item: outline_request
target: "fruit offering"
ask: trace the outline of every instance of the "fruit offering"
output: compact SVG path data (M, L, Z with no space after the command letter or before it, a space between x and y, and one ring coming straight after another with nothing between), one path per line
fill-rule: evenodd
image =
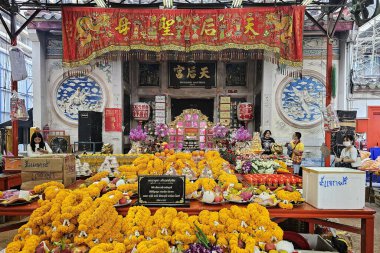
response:
M252 187L248 188L245 188L241 190L238 190L234 188L229 188L225 193L225 197L229 202L236 203L246 203L251 202L251 198L253 197L254 193L254 188Z
M254 191L255 195L252 198L253 202L259 204L263 206L276 206L279 202L276 196L273 192L271 192L269 188L268 189L265 185L261 185Z
M279 186L290 185L300 187L302 187L302 178L301 178L297 176L286 174L246 174L248 175L243 175L243 178L245 182L253 186L264 185L271 187L276 188Z
M202 193L202 196L200 200L201 202L209 204L220 204L225 202L225 198L224 200L222 189L218 186L215 186L212 190L207 190Z

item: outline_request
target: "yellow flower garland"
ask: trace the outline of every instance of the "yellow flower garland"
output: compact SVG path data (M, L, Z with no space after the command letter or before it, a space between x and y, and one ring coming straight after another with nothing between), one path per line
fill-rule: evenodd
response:
M55 186L56 188L63 189L64 187L64 185L62 183L54 181L49 182L45 183L35 186L33 190L36 194L40 194L44 192L45 189L51 186Z
M138 244L136 253L169 253L171 252L169 246L169 245L166 241L156 238L153 239L148 241L143 241Z
M203 187L204 191L210 191L214 189L217 185L217 184L214 179L206 178L201 178L197 180L200 186Z
M197 240L195 233L194 234L194 229L190 224L188 220L189 217L187 213L179 212L175 218L174 217L171 227L172 232L173 230L173 234L171 238L171 244L174 245L182 245L184 249L185 248L188 248L190 243L192 243Z
M186 181L186 193L184 194L189 195L193 193L199 189L199 182L198 180L194 182L190 182L187 178Z
M90 195L86 192L79 190L74 190L66 197L62 203L62 219L71 219L77 216L89 207L92 203L92 199Z
M103 181L99 182L95 182L88 187L83 189L83 190L88 192L88 193L92 198L99 197L102 189L107 186L107 183Z
M108 171L102 171L104 172L100 172L91 177L85 180L88 182L95 182L101 180L103 178L107 177L109 173Z
M131 184L124 184L117 187L117 191L118 190L121 192L126 193L130 193L128 194L132 195L136 193L137 193L138 189L138 183L135 183Z
M159 208L153 216L148 208L141 206L130 208L125 218L119 215L113 205L123 194L118 190L107 193L99 197L101 189L105 186L105 182L100 182L77 190L58 189L53 185L45 187L45 196L51 196L40 202L41 206L33 212L27 224L20 228L12 243L8 244L9 252L29 252L25 249L36 246L44 239L48 244L56 241L60 241L63 237L67 243L84 244L92 248L93 252L99 252L116 250L116 246L124 242L125 251L131 251L135 246L138 252L165 252L169 249L169 245L180 245L186 250L191 243L196 242L195 225L201 228L211 243L215 243L224 247L229 247L230 252L245 252L244 249L236 248L236 236L240 234L245 243L254 246L261 242L265 243L282 240L283 232L279 226L270 220L268 209L257 204L250 204L246 207L233 206L228 209L224 208L218 212L211 212L205 209L197 216L190 216L173 208ZM203 178L192 184L198 184L206 189L210 189L216 185L215 180ZM279 195L286 199L284 203L298 195L279 191ZM233 182L232 178L220 171L220 177L224 178L225 182ZM153 240L158 243L157 247L152 245Z
M304 201L300 192L296 190L292 192L286 191L282 189L276 192L276 194L278 199L282 200L286 200L290 202L297 202Z
M89 253L101 253L105 252L116 253L124 253L126 252L126 248L124 244L122 243L115 242L113 243L102 243L98 245L97 245L90 250Z
M34 253L36 248L40 243L40 237L36 235L30 235L26 240L22 250L19 252L24 253Z
M21 250L23 246L23 242L21 241L14 241L10 243L9 243L6 248L6 252L9 253L19 253Z
M291 209L293 208L293 204L291 203L303 202L304 200L300 192L295 190L295 191L292 192L286 191L283 189L276 191L276 196L282 201L279 203L279 207L285 209Z
M237 234L233 236L232 237L229 242L230 250L231 253L249 253L253 252L254 247L256 243L255 239L248 234L242 233L244 234ZM239 240L245 243L245 248L240 248L239 245Z

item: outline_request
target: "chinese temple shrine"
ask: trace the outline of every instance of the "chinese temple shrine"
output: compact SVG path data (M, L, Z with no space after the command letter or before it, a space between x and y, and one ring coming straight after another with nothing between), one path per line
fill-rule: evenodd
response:
M199 10L179 9L168 13L158 9L137 9L133 11L112 8L102 9L66 7L62 10L62 16L52 14L48 20L45 13L39 13L30 28L34 52L41 52L35 60L34 70L35 96L46 97L46 101L35 101L34 125L48 125L53 129L64 129L75 143L79 139L78 130L79 111L113 112L103 116L103 121L114 122L102 130L102 143L112 143L116 152L125 152L129 146L129 131L140 123L144 124L148 121L170 124L170 147L180 148L184 146L204 148L208 145L208 127L212 124L220 123L235 129L244 124L251 132L270 129L278 142L287 142L295 129L301 129L306 142L313 140L305 144L315 159L320 159L320 146L314 144L324 142L321 110L326 91L326 74L325 69L326 39L315 32L315 28L310 20L305 20L302 6L261 8L225 9ZM338 68L346 60L339 55L345 51L345 45L335 38L333 42L333 64ZM239 104L248 103L244 108L252 114L246 120L238 116ZM148 104L149 110L136 115L133 108L136 103ZM336 28L337 34L345 34L349 28L347 21L345 25L339 23ZM343 78L337 80L338 91L342 93L347 81ZM46 103L55 110L46 111ZM112 126L122 125L121 130ZM187 113L190 109L197 113ZM136 117L144 116L144 121Z

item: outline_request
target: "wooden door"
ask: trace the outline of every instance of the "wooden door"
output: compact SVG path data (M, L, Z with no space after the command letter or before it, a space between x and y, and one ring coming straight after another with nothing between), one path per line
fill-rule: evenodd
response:
M368 109L368 128L367 139L368 147L370 148L375 146L379 146L380 142L380 106L369 106Z

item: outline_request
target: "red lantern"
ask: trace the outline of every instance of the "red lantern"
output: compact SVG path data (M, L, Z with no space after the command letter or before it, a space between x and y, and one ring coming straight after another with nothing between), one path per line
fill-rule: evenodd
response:
M133 118L138 121L146 121L149 119L150 113L150 108L149 104L140 102L133 104Z
M238 120L243 121L248 121L253 119L253 104L251 103L246 102L244 103L239 103L237 108L237 112Z

